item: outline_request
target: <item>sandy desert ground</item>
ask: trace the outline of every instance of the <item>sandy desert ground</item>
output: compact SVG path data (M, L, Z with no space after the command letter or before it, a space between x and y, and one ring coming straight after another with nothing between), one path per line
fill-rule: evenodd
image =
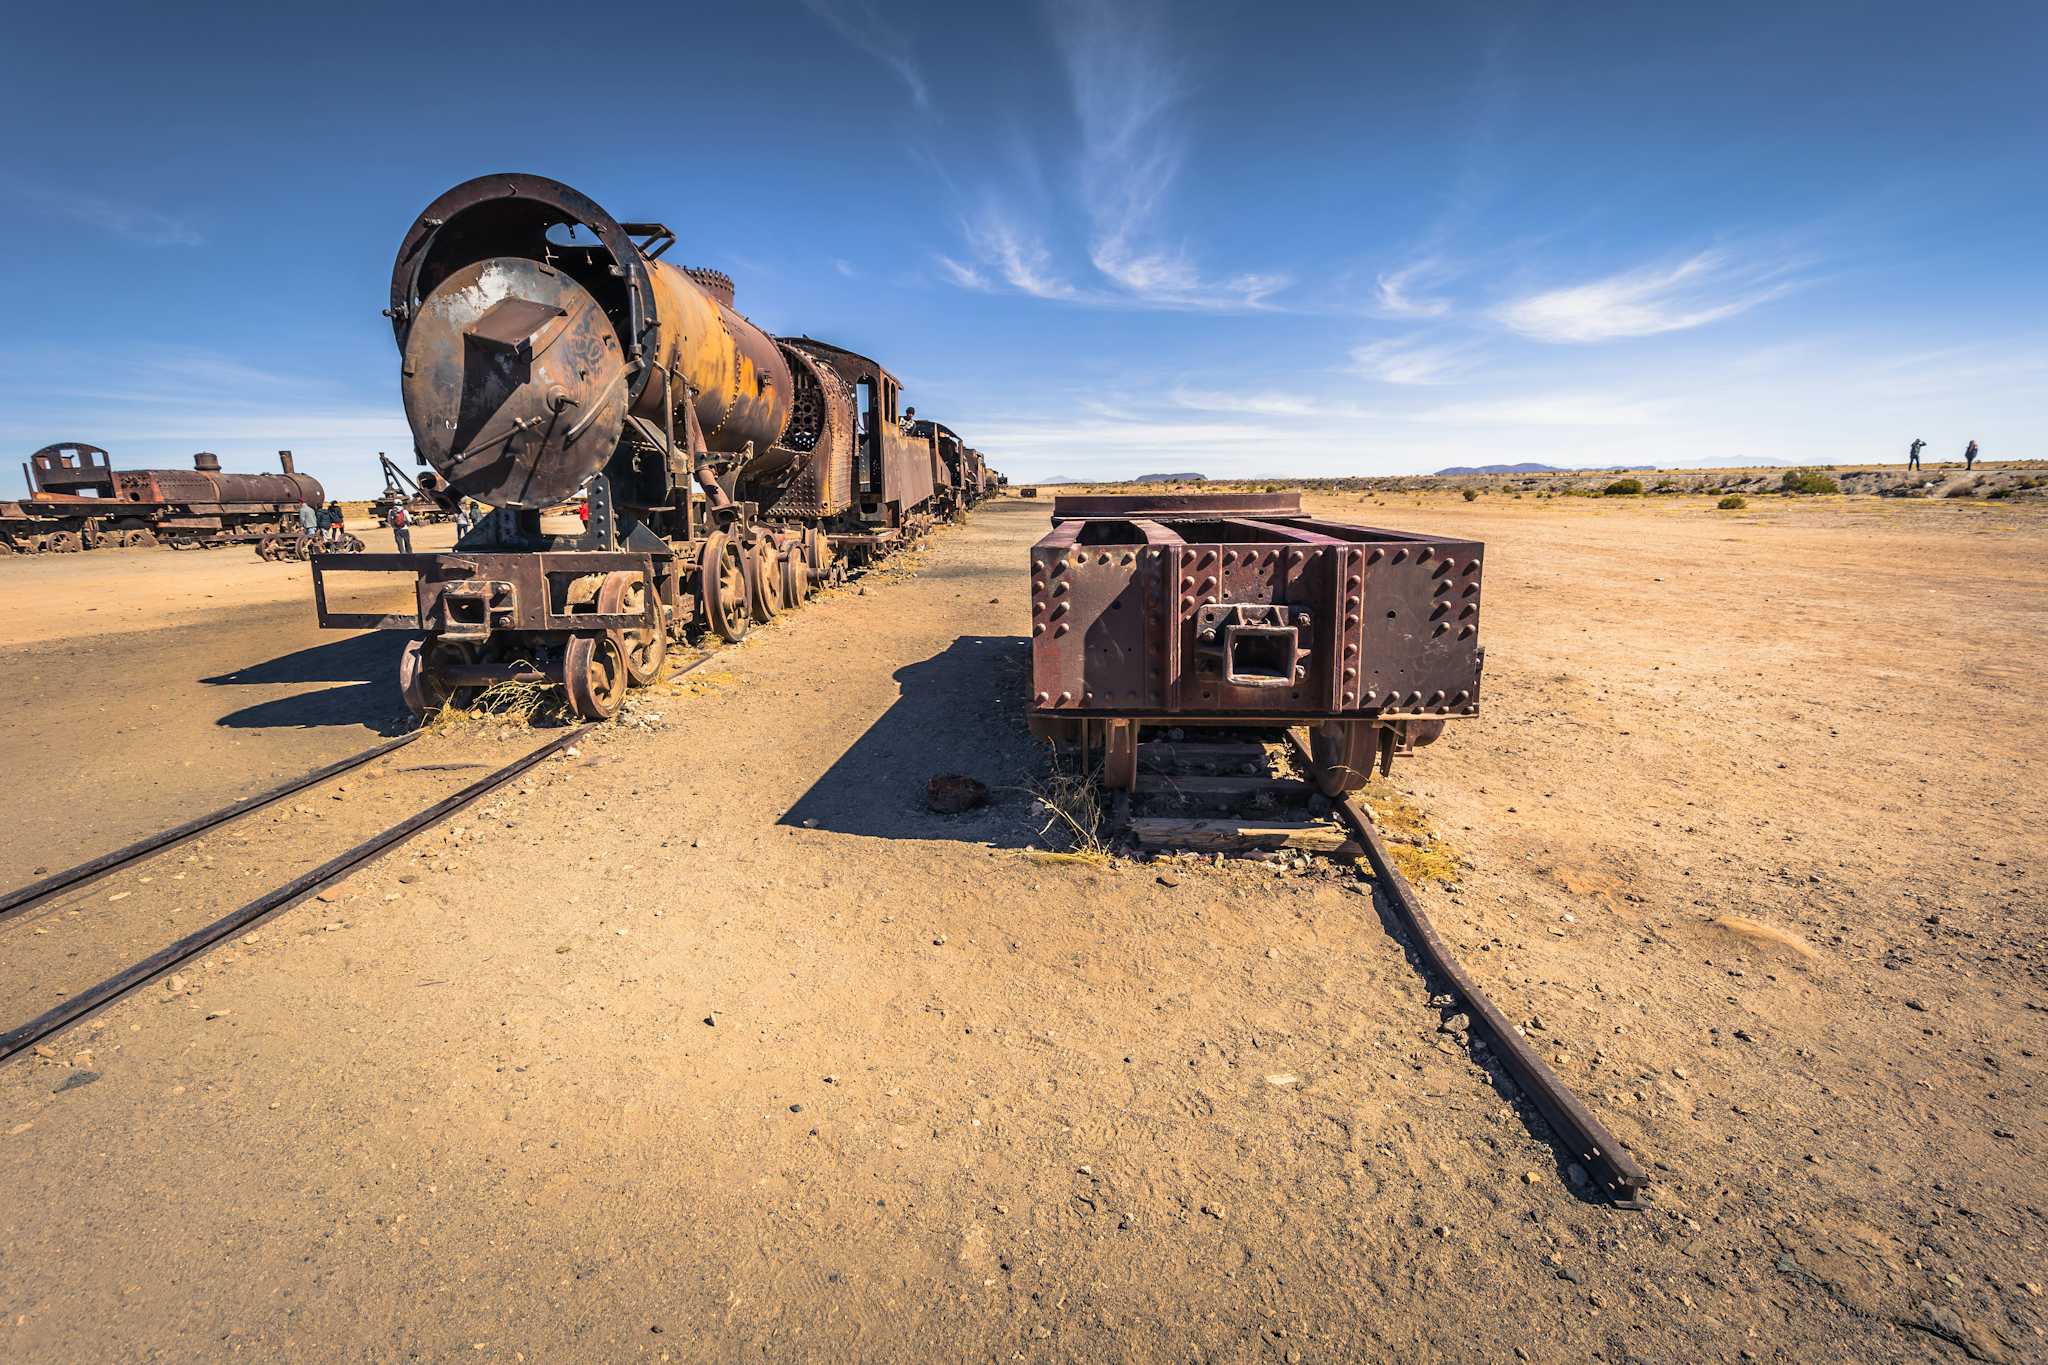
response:
M496 1359L2033 1360L2048 1354L2047 950L2043 949L2048 508L2031 501L1760 497L1730 513L1703 497L1519 499L1505 491L1318 496L1323 513L1487 541L1485 711L1393 774L1453 860L1420 894L1470 968L1653 1173L1645 1212L1585 1203L1555 1150L1456 1038L1349 869L1048 859L1028 786L1044 763L1021 723L1027 548L1049 504L1002 499L897 571L825 597L638 701L624 723L243 941L0 1076L0 1359ZM393 639L315 631L302 569L227 550L2 562L1 884L12 885L400 731ZM537 740L477 722L436 731L389 773L252 820L152 873L113 878L1 931L6 1025L257 887ZM995 800L966 817L928 813L923 783L942 770L982 777Z

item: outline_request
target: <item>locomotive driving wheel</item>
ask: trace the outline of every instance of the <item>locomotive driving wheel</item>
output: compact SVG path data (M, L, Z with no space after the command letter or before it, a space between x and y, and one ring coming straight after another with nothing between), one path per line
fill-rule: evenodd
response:
M138 548L149 548L154 547L159 543L153 533L145 529L136 529L127 531L123 538L123 543L129 547Z
M810 527L804 533L802 547L809 571L809 575L814 584L822 584L828 581L833 564L833 554L829 540L820 527Z
M1375 728L1370 722L1338 721L1315 725L1310 732L1310 747L1317 787L1326 796L1335 798L1363 787L1370 776L1376 755Z
M658 607L656 625L619 629L628 681L634 686L644 686L656 680L665 659L668 645L666 629L660 622ZM647 607L649 588L647 580L638 573L618 570L608 575L598 593L595 606L600 614L643 614Z
M439 671L446 666L474 663L475 653L467 643L431 638L410 642L400 658L400 686L407 706L417 717L450 706L463 710L474 698L478 689L472 686L451 688L440 680Z
M564 651L564 692L571 709L580 718L592 721L607 721L616 714L629 686L626 652L617 632L608 631L592 635L576 635L569 640Z
M781 556L782 591L785 602L792 608L799 607L810 596L812 584L809 566L801 545L794 545Z
M699 564L699 597L705 620L724 641L735 643L744 638L751 624L747 603L747 577L740 547L726 532L712 534L705 542Z
M83 542L78 533L69 531L60 531L51 534L48 538L48 550L54 553L68 553L81 551L84 547Z
M772 542L764 539L756 542L747 552L745 560L749 604L756 622L766 624L780 614L784 604L781 572L776 562L776 553Z

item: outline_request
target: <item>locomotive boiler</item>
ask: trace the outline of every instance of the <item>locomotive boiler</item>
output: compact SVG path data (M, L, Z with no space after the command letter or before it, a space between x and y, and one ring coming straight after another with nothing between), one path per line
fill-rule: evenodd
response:
M908 420L896 378L871 358L807 337L772 337L736 309L733 280L717 270L678 267L663 259L677 236L658 222L622 222L577 190L544 177L493 174L447 191L412 223L396 255L387 309L400 353L401 392L417 455L446 497L469 497L494 509L447 554L365 555L314 569L321 624L341 628L400 626L424 632L404 653L400 679L408 704L422 713L504 680L560 682L572 710L590 719L613 715L627 688L657 675L672 635L695 623L731 641L805 598L843 564L887 552L934 523L943 458L937 432ZM397 616L329 611L325 576L337 572L403 572L415 577L417 610Z
M219 457L209 451L194 454L192 469L117 470L104 449L78 442L62 442L36 450L22 468L30 496L17 502L0 502L0 553L64 552L115 546L151 546L163 543L181 549L256 541L296 522L301 505L325 506L324 490L318 480L297 471L290 451L279 451L281 472L272 475L222 472Z

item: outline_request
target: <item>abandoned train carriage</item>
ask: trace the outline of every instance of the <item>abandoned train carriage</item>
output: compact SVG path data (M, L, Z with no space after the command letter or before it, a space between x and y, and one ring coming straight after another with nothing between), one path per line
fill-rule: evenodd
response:
M538 176L494 175L461 184L435 200L408 230L395 262L388 310L401 354L402 393L418 456L450 496L468 496L494 509L448 553L357 556L314 564L319 621L331 627L398 626L424 632L404 653L400 678L408 704L422 713L499 680L560 683L572 710L591 719L614 714L627 688L657 675L672 635L693 620L729 640L802 600L841 563L886 553L934 522L935 444L912 433L896 378L871 358L809 337L772 338L735 310L732 279L712 269L680 269L661 259L676 237L660 223L623 223L571 187ZM330 610L326 579L336 572L398 572L414 577L417 608L399 616ZM580 497L589 518L549 519L547 509Z
M316 479L297 472L290 451L280 451L280 474L223 473L218 456L206 451L193 456L193 469L115 470L105 449L78 442L61 442L34 452L23 466L29 497L0 503L0 553L70 552L103 547L168 545L180 549L253 542L296 524L301 505L324 506L324 490Z
M1114 790L1136 787L1143 731L1183 727L1308 728L1319 783L1329 796L1356 789L1373 769L1438 738L1447 721L1477 715L1483 659L1478 633L1483 546L1478 542L1338 523L1302 514L1299 493L1280 494L1159 494L1055 497L1051 531L1031 548L1033 694L1027 713L1042 738L1077 744Z

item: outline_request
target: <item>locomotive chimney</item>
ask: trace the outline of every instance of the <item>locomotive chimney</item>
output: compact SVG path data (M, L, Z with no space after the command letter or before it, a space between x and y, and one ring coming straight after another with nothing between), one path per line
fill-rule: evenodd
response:
M282 472L288 476L296 473L294 458L290 450L279 450L279 456Z
M201 472L216 473L220 471L220 460L216 454L209 452L198 452L193 457L193 463L194 469Z

